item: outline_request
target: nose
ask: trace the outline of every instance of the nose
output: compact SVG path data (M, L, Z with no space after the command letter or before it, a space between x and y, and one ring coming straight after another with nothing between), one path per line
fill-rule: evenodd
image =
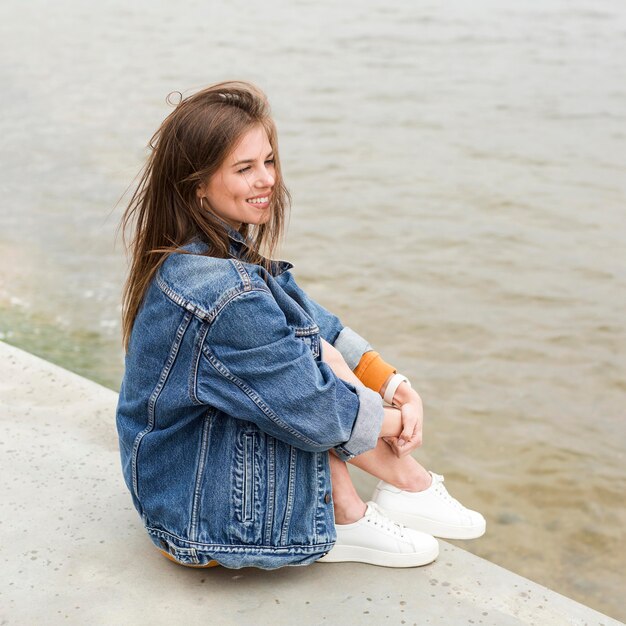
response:
M273 187L275 180L274 176L267 167L263 166L259 172L259 176L255 182L255 186L261 189L269 187Z

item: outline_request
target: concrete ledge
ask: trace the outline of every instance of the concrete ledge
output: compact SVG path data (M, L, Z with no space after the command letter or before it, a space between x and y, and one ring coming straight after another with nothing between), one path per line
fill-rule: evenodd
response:
M440 558L430 566L403 571L355 564L323 564L273 571L212 569L195 571L167 561L154 549L142 527L122 479L114 420L116 393L0 341L0 469L4 490L0 503L2 540L0 546L0 624L115 624L254 624L407 624L477 624L503 626L523 624L594 624L613 625L621 623L442 541Z

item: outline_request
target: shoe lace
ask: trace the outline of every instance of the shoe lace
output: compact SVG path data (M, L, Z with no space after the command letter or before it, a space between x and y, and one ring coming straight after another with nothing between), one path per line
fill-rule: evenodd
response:
M386 517L382 512L375 504L370 502L369 502L370 513L366 518L367 523L370 523L388 533L401 538L405 538L404 530L406 530L406 527Z
M443 484L445 479L443 475L441 475L431 472L433 480L434 490L438 495L438 496L458 510L463 512L467 509L457 500L451 496Z

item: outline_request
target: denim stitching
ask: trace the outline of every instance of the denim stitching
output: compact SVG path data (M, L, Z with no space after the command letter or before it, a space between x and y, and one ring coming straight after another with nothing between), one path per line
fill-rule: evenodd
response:
M182 339L191 320L192 316L190 312L187 312L178 328L175 339L170 350L169 355L158 382L149 400L148 407L148 423L145 429L139 433L135 439L132 452L132 467L133 489L136 497L139 501L137 470L137 458L140 443L144 436L154 428L156 402L165 384L177 355Z
M275 552L288 552L293 549L299 549L311 552L317 550L323 546L332 546L333 542L324 542L320 544L308 544L292 543L287 546L273 545L243 544L227 544L203 543L196 541L189 541L165 530L147 526L146 528L148 532L155 536L163 538L169 538L176 550L200 550L211 549L223 552L252 552L265 549ZM182 544L179 548L178 544Z
M296 449L292 446L290 446L290 453L289 470L287 494L287 500L284 520L283 522L280 541L283 544L287 542L287 537L292 514L295 486L296 462Z
M266 437L267 447L267 456L268 460L267 467L267 485L268 491L264 542L270 543L272 535L273 522L275 511L275 448L274 437Z
M191 303L173 290L165 283L160 274L157 273L155 280L162 292L175 303L199 318L203 320L209 318L209 313L201 307Z
M315 509L313 529L314 542L317 542L318 538L318 521L320 505L319 502L319 464L320 466L319 458L322 453L315 453L315 483L317 487L318 493L318 499L315 504Z
M209 312L199 305L192 303L169 287L160 274L157 273L155 280L158 286L165 295L176 304L200 319L200 320L212 323L224 307L235 297L243 293L251 291L270 291L264 286L253 286L250 280L249 274L245 272L245 268L241 266L246 275L242 275L243 286L238 287L234 287L226 291L218 300ZM239 267L236 263L234 267Z
M244 284L244 291L249 291L251 288L251 279L249 274L242 263L237 259L231 259L231 263L234 265L242 280Z
M335 446L334 450L338 452L342 461L348 461L355 457L356 455L350 452L342 445L337 445L339 446Z
M265 292L269 290L259 287L255 287L247 290L243 290L239 288L232 289L226 292L223 297L219 299L215 306L211 310L206 320L209 324L213 323L221 311L234 299L242 294L254 291L261 292Z
M215 413L215 409L211 409L205 416L202 431L200 455L198 463L192 506L190 533L190 537L193 541L197 539L198 515L198 506L202 482L204 475L204 471L206 463L206 456L208 445L209 436Z
M313 354L318 360L321 355L321 345L320 336L318 333L317 335L313 335L312 339L312 343L314 344L312 348Z
M325 480L325 476L330 475L330 469L328 465L328 460L329 452L317 453L315 468L316 472L317 498L314 531L315 542L319 541L319 535L324 533L327 506L324 499L326 491L329 487ZM332 485L329 486L332 490Z
M192 563L197 564L199 564L199 560L196 549L194 548L193 547L190 551L190 552L192 559Z
M281 420L271 409L256 392L243 381L231 373L215 356L204 344L202 348L203 353L209 362L219 374L239 387L257 406L267 417L279 427L305 443L319 449L319 444L310 439Z
M314 441L303 435L282 421L263 400L259 395L242 380L232 374L217 358L204 343L206 336L206 332L203 337L202 346L202 351L213 367L224 377L239 386L248 396L275 424L309 445L318 446ZM229 302L246 292L238 291L238 293L232 294L221 306L217 305L212 309L210 314L211 318L210 323L214 322L217 316ZM295 329L297 336L319 333L319 329L316 324L307 327ZM269 292L268 288L253 287L251 286L247 292ZM245 269L239 261L232 259L233 263L237 266L240 266L245 273ZM197 396L197 390L193 392ZM197 388L197 377L196 379L196 390Z
M192 363L193 364L190 372L189 383L189 394L193 403L197 405L204 405L197 397L197 383L200 358L202 353L201 347L203 344L209 329L209 325L205 325L203 330L199 334L200 336L195 345Z
M298 337L314 335L320 332L318 325L310 325L312 326L300 327L295 327L294 330L296 336Z
M243 523L252 521L254 517L254 467L255 445L255 437L253 433L244 433L243 438L243 474L242 497L242 519Z

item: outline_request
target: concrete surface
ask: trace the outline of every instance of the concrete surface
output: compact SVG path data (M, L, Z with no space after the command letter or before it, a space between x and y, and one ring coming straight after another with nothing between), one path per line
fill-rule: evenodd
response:
M186 624L432 624L535 625L569 624L609 625L621 623L443 541L437 562L422 568L398 570L355 564L323 564L272 571L212 569L195 571L169 562L154 549L140 523L122 479L114 421L116 394L109 390L0 341L0 468L3 491L0 500L0 625L77 624L135 625Z

